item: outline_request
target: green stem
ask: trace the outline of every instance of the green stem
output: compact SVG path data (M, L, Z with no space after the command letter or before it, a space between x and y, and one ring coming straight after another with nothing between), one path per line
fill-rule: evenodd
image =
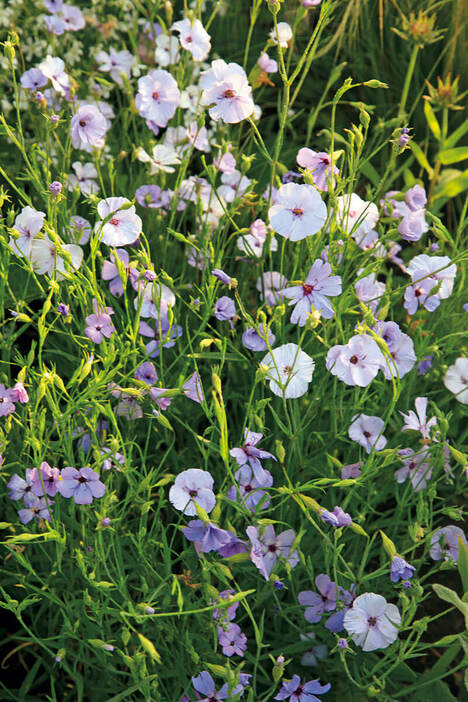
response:
M405 115L405 111L408 94L411 81L413 75L417 57L419 50L419 46L416 44L413 49L407 71L399 105L398 116L399 120L403 119Z

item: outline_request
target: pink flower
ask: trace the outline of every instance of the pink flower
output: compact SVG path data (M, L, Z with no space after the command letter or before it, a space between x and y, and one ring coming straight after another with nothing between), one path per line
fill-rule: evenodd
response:
M111 197L100 201L97 208L98 213L102 219L95 226L95 232L100 232L102 242L110 246L118 247L128 245L134 243L138 238L142 231L142 222L140 217L136 213L135 206L130 204L130 202L127 198L119 197Z
M71 129L72 143L75 148L91 151L92 148L101 149L104 145L104 139L107 129L107 123L105 117L96 106L85 104L78 108L76 114L72 117L71 124Z
M167 71L160 69L149 71L147 76L141 77L138 81L138 92L135 98L135 105L138 111L145 119L149 120L159 127L163 128L173 116L180 103L180 92L174 78Z
M243 68L236 63L226 64L225 60L219 59L212 62L210 69L202 73L199 86L203 89L201 103L209 107L209 113L211 118L216 121L221 120L227 123L237 123L249 117L254 112L254 105L252 97L252 89Z
M332 347L328 352L326 360L326 367L330 372L348 385L355 385L366 387L374 379L385 360L376 342L369 336L365 334L353 336L346 345L337 345Z
M269 209L270 224L275 232L292 241L297 241L317 233L323 226L327 216L327 209L325 204L322 200L317 189L313 185L289 183L280 187L277 196L277 203Z
M179 32L179 39L181 46L192 54L194 61L199 62L205 60L209 53L211 48L210 36L204 28L200 20L196 19L192 22L187 18L177 22L172 25L172 30Z
M355 417L348 430L348 436L365 448L366 452L370 454L372 450L379 451L385 447L387 440L382 434L384 427L384 422L381 418L374 416L368 416L364 414L360 414L359 416Z

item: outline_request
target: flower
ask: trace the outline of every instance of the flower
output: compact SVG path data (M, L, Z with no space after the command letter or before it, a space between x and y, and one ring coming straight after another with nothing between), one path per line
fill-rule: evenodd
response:
M426 487L427 481L431 478L432 472L431 465L425 461L429 458L427 451L423 451L418 454L409 448L398 450L399 455L404 456L403 462L404 466L395 472L395 478L399 484L404 483L409 477L415 491L421 491Z
M97 193L99 189L99 186L96 181L98 174L97 170L94 164L90 162L83 164L77 160L71 165L75 173L68 176L68 189L72 191L77 187L83 195L88 195Z
M270 31L270 37L275 44L279 44L282 48L287 48L289 42L292 38L293 35L292 30L289 24L285 22L279 22L277 25L277 32L275 27Z
M278 73L278 64L275 60L270 58L266 52L263 52L260 56L257 62L260 68L266 73ZM36 86L41 88L41 85Z
M267 350L269 344L270 348L275 342L276 338L269 328L265 329L264 325L260 324L258 327L258 331L252 327L248 327L242 335L242 343L244 347L255 352Z
M89 339L95 343L100 344L106 338L110 338L116 331L111 319L110 315L106 312L98 310L97 304L95 301L95 312L92 314L87 316L85 320L87 325L84 332Z
M281 298L279 295L279 290L283 288L287 285L288 281L283 275L276 271L275 271L265 273L257 279L256 288L258 290L260 299L265 302L268 306L274 306L280 304Z
M45 213L41 211L35 211L31 206L26 206L21 210L20 214L16 216L13 228L20 234L19 238L10 237L9 244L10 249L18 256L23 257L30 258L32 241L42 228L44 223Z
M159 127L163 128L173 116L180 103L180 93L176 81L167 71L160 69L153 69L145 76L138 79L138 90L135 100L135 105L140 115L149 120Z
M153 175L159 172L172 173L176 170L172 167L175 165L179 165L181 161L177 153L173 148L163 144L159 144L153 147L151 156L141 147L136 149L135 154L139 161L150 164L150 175Z
M267 508L270 503L269 499L263 500L266 494L265 488L273 487L273 478L271 474L268 470L262 469L263 473L259 478L254 472L250 465L245 464L237 471L234 476L237 483L231 486L227 492L226 497L234 501L238 500L250 511L255 512L260 502L262 501L261 509Z
M441 560L443 556L445 561L453 560L454 564L458 562L459 538L468 549L468 542L462 529L453 525L449 525L435 531L431 539L431 546L429 551L430 555L433 560Z
M338 196L337 201L336 220L341 229L350 234L357 240L361 239L374 227L378 220L378 210L375 204L367 201L363 201L357 194L353 193L349 195Z
M427 202L427 198L425 190L422 186L417 184L406 191L405 195L405 199L408 206L414 212L422 210L425 206Z
M40 69L36 68L31 68L23 73L20 80L21 86L25 89L33 92L44 86L48 83L48 79Z
M282 236L294 242L317 233L323 226L327 216L327 209L325 204L322 200L318 191L313 185L289 183L281 186L277 194L277 202L269 210L269 221L273 230Z
M197 677L192 677L192 683L196 691L206 696L200 699L200 702L218 702L222 700L228 699L229 695L227 682L221 688L217 693L215 686L214 681L210 673L206 671L202 671Z
M200 404L205 401L202 384L199 376L197 372L194 372L190 378L186 380L182 388L185 396L194 401Z
M327 693L331 688L331 684L321 685L319 679L313 680L308 682L302 683L300 677L295 674L292 679L283 681L280 692L273 698L276 700L284 700L289 699L289 702L322 702L316 695L321 695Z
M125 272L121 277L120 271L116 264L116 257L112 252L109 260L104 261L101 273L103 280L109 281L109 289L112 295L119 297L123 296L124 288L124 282L126 282ZM120 267L128 271L131 281L136 280L138 273L136 269L129 266L129 253L124 249L118 248L116 250L117 258L120 264Z
M49 499L47 503L44 497L39 498L35 496L27 503L25 502L26 507L18 511L21 523L24 525L30 522L35 516L38 520L43 519L47 521L51 521L51 516L53 501Z
M49 55L38 65L38 69L42 72L45 77L51 81L53 89L58 93L67 97L69 95L70 87L70 78L64 70L65 67L64 60Z
M398 227L398 231L404 240L413 242L418 241L429 228L425 218L425 211L421 209L422 210L411 211L403 217Z
M36 500L32 489L32 469L26 469L25 476L25 480L15 473L12 476L7 485L9 500L17 501L23 498L26 506L27 506Z
M309 667L318 665L318 661L326 658L328 654L328 646L321 644L317 644L303 654L301 658L301 665ZM314 632L308 632L304 634L300 633L300 637L301 641L308 641L315 642L316 636Z
M221 120L227 123L238 123L253 114L254 104L252 97L252 89L248 82L247 76L243 68L236 63L227 63L220 58L211 63L211 68L201 73L200 84L202 91L201 104L209 107L209 113L211 118L216 121Z
M74 148L82 149L86 151L90 151L94 148L101 149L104 145L104 139L107 129L107 124L106 119L100 110L94 105L86 104L80 106L71 120L71 128L72 144Z
M347 632L351 635L354 642L366 652L388 647L397 639L401 618L398 608L393 604L389 604L383 596L373 593L365 593L355 599L353 605L346 613L344 617L344 625Z
M400 580L407 580L413 577L413 575L416 569L408 563L401 557L397 555L395 555L392 560L390 571L390 578L393 583L396 583Z
M171 348L175 345L176 341L182 334L182 328L178 325L171 325L167 318L164 311L156 322L155 329L145 322L141 321L139 327L139 334L152 339L145 346L146 351L149 356L153 358L159 356L161 352L161 348Z
M235 459L239 466L243 466L249 464L256 479L260 481L264 481L266 476L261 461L270 458L277 460L274 455L266 451L256 448L258 443L262 440L263 434L250 431L247 427L244 431L244 446L232 449L228 452Z
M325 319L331 319L334 315L334 311L327 297L340 295L342 290L340 276L331 276L332 270L330 264L320 259L316 259L311 268L303 284L278 291L280 295L290 300L289 305L295 305L290 320L293 324L297 323L301 327L305 326L307 319L313 308L319 311Z
M204 61L210 52L211 46L210 36L204 28L200 20L196 18L192 23L188 18L176 22L171 26L172 31L179 31L179 40L182 47L190 52L195 62Z
M246 532L251 543L250 558L267 581L277 562L279 557L285 558L293 569L299 561L297 551L290 552L296 537L295 531L289 529L276 536L273 525L267 525L260 536L257 528L252 526L247 527Z
M30 478L32 486L31 488L34 495L41 498L44 494L44 490L47 495L53 497L55 496L58 490L60 476L60 472L56 467L52 467L45 461L41 463L40 468L33 468L30 474Z
M311 381L315 365L313 359L300 349L298 345L293 343L288 343L273 350L262 359L261 365L268 368L268 378L270 381L270 389L273 393L286 399L297 398L305 394L308 389L308 385Z
M359 462L354 464L349 464L342 467L341 472L341 480L350 479L356 479L362 474L361 467L363 463Z
M451 295L456 274L456 265L451 263L450 259L446 256L430 256L426 254L421 254L416 256L408 263L407 270L411 277L414 283L419 282L427 278L436 286L440 283L440 286L435 294L441 299L446 299Z
M229 546L234 542L238 541L236 536L233 532L222 529L211 522L204 523L202 520L191 520L188 525L181 530L189 541L194 542L198 552L207 553L211 551L216 551L221 552L223 548Z
M80 216L74 215L70 217L70 233L75 243L80 244L78 245L83 246L89 241L92 229L89 221Z
M323 191L328 191L328 182L330 181L333 188L335 180L333 174L338 174L339 170L334 165L332 172L331 163L331 158L326 152L316 152L308 148L301 148L298 153L296 159L298 164L302 167L306 169L311 173L314 183L318 190Z
M226 296L223 296L217 300L214 306L214 314L217 319L221 321L229 321L232 329L234 330L233 319L236 315L236 309L234 301L230 298Z
M222 649L223 654L228 657L232 657L234 654L242 656L247 648L247 638L238 625L234 623L228 623L226 630L218 625L218 642Z
M135 59L128 50L116 51L113 47L109 47L109 52L102 50L96 54L96 61L98 65L98 70L104 72L108 72L112 78L119 86L123 87L124 83L122 75L126 76L127 80L130 77L131 69Z
M0 416L7 416L13 413L16 408L14 402L16 401L14 392L10 389L5 388L4 384L0 384Z
M80 246L72 244L62 244L59 249L47 236L41 239L37 238L32 241L30 258L36 274L47 274L50 276L55 275L57 280L62 280L69 271L68 266L77 271L81 264L83 259L83 251ZM65 253L65 256L60 255Z
M209 472L201 469L193 468L181 472L176 478L169 492L169 499L175 509L181 511L188 516L195 516L197 513L195 502L197 504L209 514L215 506L216 500L213 490L214 481Z
M444 384L447 389L454 393L457 400L463 404L468 404L468 358L464 357L461 357L456 360L454 364L449 367L444 377Z
M329 349L326 359L326 367L330 372L348 385L357 385L361 387L366 387L373 380L384 363L383 355L374 339L366 334L360 334L352 337L346 345L336 345Z
M131 204L127 198L121 197L111 197L102 200L98 203L97 210L101 220L96 223L95 230L100 236L103 243L114 247L124 246L134 243L139 237L142 231L142 222L140 217L136 213L135 206Z
M236 613L240 603L239 601L238 601L227 607L217 608L213 610L213 618L217 621L227 621L225 620L231 621L235 619ZM235 594L235 590L227 590L219 592L219 596L220 600L215 601L228 600Z
M385 358L380 368L388 381L393 377L397 377L401 378L413 368L417 360L414 350L414 345L412 339L401 331L397 323L393 322L378 322L375 327L375 331L379 334L386 343L392 360Z
M334 611L336 609L337 593L336 584L325 574L321 574L316 577L315 582L318 592L310 591L303 591L299 593L298 600L301 605L306 607L304 614L305 619L311 623L316 623L320 621L324 612Z
M91 504L94 498L100 498L105 494L106 488L104 484L99 479L99 474L89 467L84 467L78 470L72 467L67 467L62 470L61 475L62 479L58 484L58 491L63 497L68 498L73 497L76 504Z
M154 56L156 63L161 66L166 67L179 61L179 48L180 44L178 39L175 35L160 34L156 37L155 44L155 51Z
M376 280L376 273L372 273L359 279L355 284L354 288L358 299L369 307L374 315L375 314L380 301L384 294L386 289L386 285ZM357 275L361 275L359 271Z
M156 382L158 378L156 370L154 364L150 362L145 362L136 368L135 373L135 378L148 385L152 385Z
M432 355L428 355L422 359L418 365L418 374L421 375L425 375L431 368L433 363L433 359L434 357Z
M434 416L427 420L426 419L426 414L428 398L424 397L417 397L415 401L416 413L411 409L407 415L400 411L400 414L404 417L405 421L402 431L411 430L420 432L423 438L427 439L430 438L430 429L437 425L437 418Z
M440 301L439 297L435 294L430 294L437 291L437 283L430 278L426 278L415 284L407 286L404 293L404 307L411 316L417 311L419 305L421 305L427 310L431 312L438 308Z
M49 186L49 191L53 197L57 197L61 193L63 188L63 184L61 182L57 181L53 181Z
M333 513L325 509L321 509L319 516L326 522L330 524L335 527L342 527L347 526L351 524L353 520L349 514L344 512L341 507L335 506Z
M377 451L381 450L385 447L387 440L382 434L385 424L381 418L374 416L368 416L363 413L354 418L348 430L348 436L353 440L359 443L369 453L373 450Z

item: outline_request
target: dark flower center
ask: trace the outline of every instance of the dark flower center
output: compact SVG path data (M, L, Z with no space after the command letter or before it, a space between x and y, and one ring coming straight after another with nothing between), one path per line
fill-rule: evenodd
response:
M312 285L307 284L303 284L302 288L303 288L304 295L308 295L314 290L314 286Z
M274 553L277 551L277 546L274 544L270 544L268 547L268 551Z
M154 100L158 100L159 98L159 93L156 91L154 91L152 95L152 97Z
M189 43L193 42L192 41L192 37L191 36L187 36L186 38L186 42Z
M300 686L296 689L295 694L297 696L298 696L302 695L304 691L302 686Z
M377 620L377 618L375 617L369 617L368 620L368 624L371 628L372 627L376 626Z
M249 484L244 487L244 491L247 493L248 493L253 490L253 487Z
M294 208L290 211L292 212L294 216L298 217L303 215L304 213L303 209L299 208Z
M353 355L349 360L351 364L357 364L358 362L358 357L355 355Z
M197 490L190 490L189 493L190 497L196 497L198 493Z
M231 89L227 89L224 93L224 97L228 99L231 98L232 98L235 96L235 92Z
M88 481L86 477L80 476L77 481L78 482L82 484L88 482Z
M364 429L363 434L365 438L369 438L371 437L371 433L369 431L365 430Z
M110 221L109 223L113 225L113 226L117 226L119 223L119 219L115 217L113 217Z
M86 122L85 120L81 120L80 119L79 124L81 127L85 127L86 126Z

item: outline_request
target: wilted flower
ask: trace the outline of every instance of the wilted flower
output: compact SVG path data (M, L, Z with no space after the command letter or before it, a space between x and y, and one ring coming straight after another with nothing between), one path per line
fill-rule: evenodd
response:
M416 413L412 410L407 414L400 412L406 421L401 431L410 430L419 431L424 439L430 438L430 429L437 425L437 418L434 416L427 420L426 417L428 398L424 397L418 397L415 401Z
M333 188L335 180L333 173L338 175L339 171L334 165L332 171L330 155L324 152L317 152L305 147L299 150L296 160L300 166L310 171L315 185L320 191L328 191L329 187L327 183L331 182Z
M335 506L332 513L326 509L322 509L319 514L321 519L335 527L340 527L349 526L353 521L350 515L344 512L341 507Z
M270 459L277 460L274 455L266 451L257 448L257 444L262 440L263 434L250 431L247 427L244 431L244 445L241 447L234 448L229 451L230 455L235 459L239 466L243 466L249 464L256 479L262 482L265 482L267 472L262 467L261 460Z
M264 325L258 325L258 332L253 326L246 329L242 336L242 343L244 347L255 352L262 351L266 351L269 344L270 348L275 342L276 338L269 328L265 331Z
M429 456L426 450L416 454L413 450L409 449L401 449L397 452L404 458L402 458L404 466L395 472L395 477L398 483L403 483L409 478L415 491L421 491L426 487L427 481L431 478L432 472L431 464L427 462Z

